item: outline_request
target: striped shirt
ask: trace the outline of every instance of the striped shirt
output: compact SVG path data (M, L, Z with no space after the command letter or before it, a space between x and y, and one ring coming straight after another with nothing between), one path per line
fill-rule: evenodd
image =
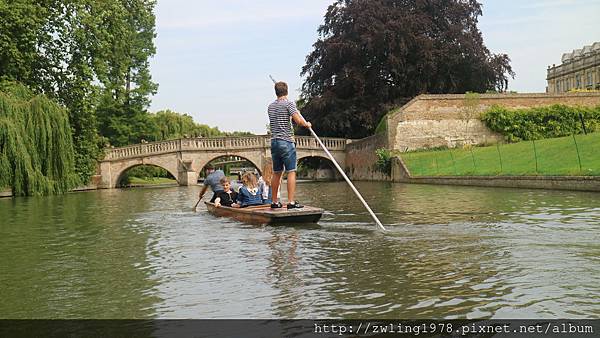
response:
M294 142L291 116L298 111L295 103L286 99L278 100L271 103L268 107L268 112L272 139L280 139L292 142Z

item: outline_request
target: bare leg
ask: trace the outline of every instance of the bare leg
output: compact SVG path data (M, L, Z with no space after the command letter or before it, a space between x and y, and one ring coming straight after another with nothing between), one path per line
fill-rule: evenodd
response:
M287 185L288 199L288 203L292 202L293 200L295 203L294 194L295 196L296 178L296 171L292 171L287 173Z
M278 194L280 186L281 179L283 172L278 172L280 173L273 173L273 175L271 180L272 198L272 202L277 204L278 200ZM289 183L289 179L288 177L288 181Z

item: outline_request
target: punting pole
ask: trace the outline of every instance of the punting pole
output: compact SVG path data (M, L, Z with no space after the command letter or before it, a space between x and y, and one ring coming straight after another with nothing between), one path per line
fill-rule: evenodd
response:
M308 128L330 159L348 184L365 207L366 208L377 225L381 230L385 231L387 230L382 224L374 213L368 205L362 196L344 172L332 155L317 135L312 128Z
M339 172L368 211L378 227L384 231L388 231L382 224L374 213L368 205L362 196L350 180L329 151L312 128L308 128L313 136L318 142L329 158L333 163ZM276 81L270 74L269 76L273 83L276 83Z
M194 206L193 209L194 212L196 212L198 204L200 203L201 199L200 197Z

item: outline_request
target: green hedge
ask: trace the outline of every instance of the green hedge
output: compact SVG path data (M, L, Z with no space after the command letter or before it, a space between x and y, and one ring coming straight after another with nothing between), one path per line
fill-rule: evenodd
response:
M583 129L581 118L583 118L587 132L600 131L600 106L594 107L571 107L563 105L554 105L550 106L523 109L510 109L499 106L493 106L482 115L482 119L488 128L505 136L509 142L516 142L524 140L535 140L548 138L559 137L583 133Z

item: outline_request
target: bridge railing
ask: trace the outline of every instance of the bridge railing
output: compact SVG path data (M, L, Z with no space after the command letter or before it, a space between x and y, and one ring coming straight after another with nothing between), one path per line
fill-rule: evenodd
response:
M270 135L257 135L259 136L241 137L198 138L162 141L107 149L105 159L103 160L113 160L134 157L146 156L181 151L208 150L237 150L263 148L270 148ZM321 150L320 146L313 137L305 136L295 136L297 149ZM323 138L321 139L327 148L332 151L344 151L348 140L340 138Z
M265 148L265 143L266 135L258 135L260 136L240 137L203 138L181 139L182 146L182 150L209 150L232 149Z

